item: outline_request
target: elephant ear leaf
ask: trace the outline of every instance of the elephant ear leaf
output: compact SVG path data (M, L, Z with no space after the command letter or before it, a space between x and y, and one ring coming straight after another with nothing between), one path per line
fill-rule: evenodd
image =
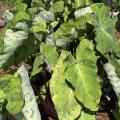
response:
M11 29L7 29L5 35L4 40L4 44L2 54L0 56L0 70L3 69L5 69L11 65L16 64L27 58L33 51L34 49L34 39L32 39L32 36L30 36L28 37L29 32L29 28L27 24L24 22L19 22L16 24L15 31ZM29 45L28 47L28 43L29 41ZM20 53L22 54L19 54Z
M92 6L91 4L91 9L93 12L90 16L89 14L88 21L89 23L94 25L95 26L95 30L96 38L95 36L96 46L97 50L98 50L103 54L110 52L115 44L115 39L116 41L115 34L116 29L115 31L116 20L111 18L110 13L110 11L108 7L103 4L93 4Z
M76 54L76 58L77 59L73 58L72 54L66 51L62 51L62 52L59 59L58 60L55 67L54 67L52 76L50 84L50 88L53 102L54 102L56 109L58 113L58 117L61 119L70 119L70 120L74 119L78 117L80 112L81 112L82 107L90 108L92 111L96 111L98 108L98 104L100 99L101 93L100 84L100 80L98 76L97 75L97 71L96 62L97 58L95 55L94 48L92 42L89 41L85 39L81 41L81 42L77 49ZM89 113L83 113L82 116L79 117L82 119L88 119L89 117ZM81 106L76 102L75 98L82 103L85 106ZM74 109L70 109L72 103L73 106L71 107ZM68 114L68 113L72 115L70 117ZM92 119L95 118L94 114ZM62 99L63 97L64 101ZM63 110L64 107L64 112ZM64 92L64 96L63 94ZM69 93L69 97L68 95Z
M100 79L97 75L97 68L96 63L97 57L95 55L94 48L92 42L89 41L85 39L83 40L82 40L78 47L76 51L76 59L73 59L72 56L68 59L66 60L70 62L65 63L67 64L66 71L66 79L70 82L74 89L76 99L78 99L86 108L90 108L92 111L96 111L98 109L98 105L100 98L101 94L100 83Z
M96 28L96 37L95 39L97 43L97 46L96 46L99 51L104 54L105 53L109 52L110 50L111 52L111 48L115 45L115 26L116 22L114 19L113 21L111 17L110 17L108 8L106 6L102 6L99 10L98 14L97 12L98 18L98 23L100 23L96 26L95 30ZM98 26L100 27L97 27Z
M68 55L69 57L70 53L66 51L62 51L62 52L59 59L58 60L55 67L54 66L52 77L50 81L51 81L50 84L50 89L52 97L52 99L55 105L56 111L57 109L58 116L60 120L72 120L78 117L80 113L81 109L80 105L77 102L74 96L74 92L72 90L68 85L66 80L65 79L65 64L64 62Z

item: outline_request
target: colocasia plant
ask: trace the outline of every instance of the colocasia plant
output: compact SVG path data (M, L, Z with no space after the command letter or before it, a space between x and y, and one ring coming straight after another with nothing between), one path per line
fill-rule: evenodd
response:
M102 111L107 111L109 119L114 120L112 119L120 120L120 39L115 35L119 36L119 21L120 17L119 12L120 4L119 0L108 1L104 0L101 1L93 0L34 0L30 1L24 0L10 0L14 5L8 9L5 10L2 16L5 26L0 37L0 120L73 120L92 120L101 119L96 115ZM105 100L107 104L111 103L107 107L102 105ZM8 4L7 0L1 2Z

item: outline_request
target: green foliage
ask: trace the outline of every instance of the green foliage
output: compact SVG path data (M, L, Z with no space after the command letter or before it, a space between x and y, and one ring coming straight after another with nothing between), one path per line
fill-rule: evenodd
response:
M83 40L82 40L80 44L77 48L76 53L76 59L74 60L71 55L67 60L68 63L66 67L66 79L70 82L74 89L75 95L75 96L86 108L90 108L92 111L96 111L98 108L97 103L98 105L101 94L100 85L100 80L96 73L97 71L96 61L97 57L96 58L95 53L93 48L93 44L87 40L85 39Z
M44 92L48 92L50 90L52 100L56 111L60 120L95 120L95 113L100 109L98 105L100 101L101 95L104 95L107 100L109 91L112 87L116 94L118 100L114 109L112 110L116 118L119 119L120 113L120 86L120 59L120 40L117 41L115 36L117 19L119 22L119 17L113 17L111 13L112 9L109 4L102 0L103 3L95 3L91 0L66 0L68 1L60 0L40 0L26 1L27 0L14 1L10 0L16 5L12 8L6 10L2 17L6 25L3 33L0 37L0 69L2 77L0 77L0 119L7 119L8 111L17 120L41 120L41 115L39 111L36 99L41 102L41 95L35 96L34 92L31 86L31 82L35 88L37 88L37 94L41 94L39 89L45 88ZM98 61L103 67L103 71L105 70L107 74L106 78L99 77L99 70L101 66L99 66ZM100 84L103 79L104 79L112 85L104 89L106 83ZM33 68L28 70L22 65L18 63L22 63ZM10 71L12 65L16 66L17 70ZM36 80L37 76L41 75L43 74L44 81L40 78ZM10 75L4 75L7 69L8 69ZM30 82L29 76L36 81ZM48 82L49 86L46 90L47 85L45 83L49 78ZM48 71L51 77L45 76ZM118 9L120 5L116 5L114 8ZM35 82L39 84L35 87L33 82ZM116 2L117 1L113 1L115 6ZM19 69L18 66L22 66Z
M50 65L51 67L55 67L54 66L57 61L59 56L55 46L53 46L49 44L45 43L41 43L40 48L40 52L43 56L44 57L45 57L47 61Z
M14 31L11 29L7 29L5 34L4 41L4 47L1 55L0 56L0 69L5 69L5 68L10 66L11 65L19 63L21 60L21 59L23 60L27 58L25 57L27 57L33 52L34 48L34 39L32 39L32 36L30 36L28 37L29 32L28 25L24 22L18 22L15 27L16 31ZM23 54L19 54L18 56L19 51L24 51ZM28 43L29 40L29 46L27 45Z
M62 1L58 1L54 3L52 7L53 7L54 12L62 12L64 9L64 1L60 0Z
M42 59L42 56L38 55L37 55L34 62L32 71L31 76L33 76L37 74L42 70L42 66L44 62Z
M80 113L81 109L81 108L75 99L74 94L74 93L71 88L70 89L65 80L66 77L65 76L66 69L65 67L66 67L64 62L69 55L69 52L65 51L62 51L62 52L59 59L58 60L54 69L53 70L53 75L52 75L50 87L52 98L60 120L68 120L66 119L72 120L78 117ZM64 92L64 96L63 94Z
M90 18L88 17L89 20L88 21L94 25L95 25L95 29L96 35L95 40L97 45L96 46L97 50L98 50L103 54L108 52L111 51L112 48L115 44L115 23L116 23L115 19L113 20L111 19L109 11L109 8L106 6L98 4L99 5L91 5L92 11L95 13L94 16L90 16ZM97 18L96 20L95 22L95 18ZM94 18L91 18L92 17Z
M113 111L113 113L115 116L116 120L119 120L120 118L120 77L119 79L120 75L119 73L120 69L120 64L116 61L118 60L112 59L111 58L109 59L110 63L106 63L104 66L105 69L107 73L108 77L110 80L110 82L117 96L118 100L116 103L115 108Z
M1 94L1 99L2 97L1 103L4 99L4 103L6 98L7 102L6 108L8 111L10 113L14 115L19 114L17 113L21 112L22 108L24 104L24 100L22 95L21 86L21 81L19 77L16 77L12 75L5 75L4 77L0 78L0 82Z
M35 96L32 86L31 86L29 77L28 72L24 65L22 65L18 70L16 74L20 75L22 83L21 84L22 91L25 102L25 104L22 110L22 112L27 120L41 120L41 117L38 107Z
M114 52L116 56L120 58L120 40L118 40L115 45L113 49L113 53Z

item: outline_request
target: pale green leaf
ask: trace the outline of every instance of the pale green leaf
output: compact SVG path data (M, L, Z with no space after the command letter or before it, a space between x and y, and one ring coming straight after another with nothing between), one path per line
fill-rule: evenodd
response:
M96 120L95 115L96 114L92 115L94 114L89 114L83 111L82 112L80 118L77 120Z
M94 23L95 26L96 36L95 38L97 46L96 44L97 51L98 50L103 54L104 54L111 51L113 47L115 44L115 27L116 21L111 18L110 15L110 11L108 7L102 4L93 4L92 6L91 4L92 11L93 11L95 15L93 20L94 20L93 24L94 22L95 24ZM95 23L95 19L97 19L96 23Z
M58 114L59 120L73 120L79 116L81 109L80 105L77 102L74 97L74 93L71 88L67 85L65 78L65 68L64 61L70 53L65 51L63 51L60 56L60 57L57 62L55 68L53 69L53 73L52 77L50 81L50 89L52 97L52 99L55 105L55 109L56 109Z
M3 91L5 95L8 102L6 108L9 112L10 113L14 115L22 111L22 109L24 105L24 100L22 94L21 85L21 81L19 77L15 77L11 75L5 75L5 76L0 78L0 87Z
M23 12L21 11L26 11L27 5L28 4L22 3L17 3L16 6L17 10Z
M52 7L55 13L56 12L62 12L64 9L64 1L60 0L60 1L55 2Z
M53 28L57 26L59 22L60 21L52 21L54 22L50 22L52 23L50 24Z
M19 12L15 15L14 20L16 22L23 20L29 20L30 18L30 17L27 13L23 12Z
M48 32L46 23L44 23L46 22L40 19L41 20L37 21L37 18L35 18L33 24L33 26L31 28L31 32L35 33L38 32ZM36 22L35 23L35 21L36 21Z
M100 79L97 75L97 68L96 64L97 58L95 55L94 48L93 43L85 39L83 40L82 40L78 47L76 51L76 59L72 58L72 56L70 56L68 57L66 63L67 61L66 74L66 79L70 82L74 89L75 95L76 98L87 108L91 109L92 111L96 111L98 109L98 105L100 98L101 94L100 83Z

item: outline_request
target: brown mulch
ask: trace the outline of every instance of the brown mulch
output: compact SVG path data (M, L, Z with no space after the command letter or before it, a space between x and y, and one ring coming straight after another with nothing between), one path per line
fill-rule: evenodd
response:
M5 25L5 23L2 19L2 16L4 12L8 7L9 6L1 3L0 4L0 36L2 33L3 29Z
M102 112L98 112L96 115L96 119L99 120L110 120L110 119L107 112L103 112L102 114Z
M116 36L117 40L120 39L120 32L116 32Z

